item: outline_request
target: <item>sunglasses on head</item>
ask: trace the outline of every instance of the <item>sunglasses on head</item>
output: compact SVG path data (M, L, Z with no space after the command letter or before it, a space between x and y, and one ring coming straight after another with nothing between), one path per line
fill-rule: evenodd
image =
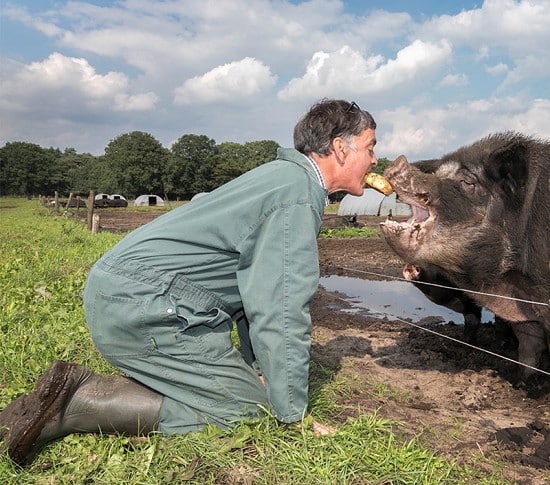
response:
M355 101L352 101L346 110L345 113L348 113L354 109L356 109L359 111L361 111L361 109Z

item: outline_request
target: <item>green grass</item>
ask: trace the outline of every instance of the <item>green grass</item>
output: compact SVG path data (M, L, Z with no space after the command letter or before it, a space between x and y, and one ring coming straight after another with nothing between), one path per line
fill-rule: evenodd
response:
M325 207L325 214L337 214L339 207L340 203L338 202L336 203L332 203Z
M0 483L5 484L152 484L175 483L214 484L235 483L258 484L380 484L504 483L478 469L460 467L424 447L417 439L405 440L399 438L399 424L381 418L371 410L357 413L357 418L339 422L338 398L349 394L357 383L343 381L335 369L312 362L311 413L319 420L338 427L336 435L317 438L306 421L301 427L279 425L275 419L267 417L256 423L244 423L227 433L213 428L183 436L165 437L154 434L147 438L89 435L71 435L46 447L29 468L20 469L11 462L4 452L0 453ZM0 376L0 410L17 396L30 391L39 375L57 358L81 363L99 372L116 373L94 349L86 327L81 300L81 294L89 266L123 236L106 233L91 234L80 224L61 216L50 215L34 201L18 199L0 199ZM373 393L381 392L374 383L362 382L359 387Z
M377 229L366 227L350 227L330 228L322 227L319 236L327 238L340 238L363 237L379 237L381 232Z

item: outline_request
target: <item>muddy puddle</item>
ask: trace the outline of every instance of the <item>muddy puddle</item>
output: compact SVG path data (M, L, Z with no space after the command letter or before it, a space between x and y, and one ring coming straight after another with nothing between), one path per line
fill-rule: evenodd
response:
M320 278L320 285L327 291L336 293L351 306L341 311L356 313L379 318L387 317L393 319L398 318L418 323L427 318L431 321L438 320L442 323L454 322L456 324L464 324L464 318L461 314L432 302L417 288L413 284L403 281L393 280L389 281L383 280L376 281L372 280L333 275ZM495 317L492 313L484 309L482 315L482 322L492 322Z

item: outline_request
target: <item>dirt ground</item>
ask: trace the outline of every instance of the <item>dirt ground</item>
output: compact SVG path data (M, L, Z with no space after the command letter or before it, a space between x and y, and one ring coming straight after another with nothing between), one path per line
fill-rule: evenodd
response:
M550 484L550 378L543 376L536 386L527 387L517 382L518 365L498 357L463 345L463 326L452 323L438 323L425 318L418 328L391 317L391 306L384 320L345 311L350 306L340 294L326 292L321 286L311 306L313 325L312 370L317 378L334 379L345 382L346 390L337 400L343 411L337 419L342 422L363 412L377 411L379 416L399 422L396 431L408 437L417 436L432 449L462 464L474 464L480 456L488 471L499 468L511 482L519 484ZM401 276L402 261L388 248L383 238L320 238L318 242L321 276L340 275L356 278L372 278L361 270L391 276ZM483 324L478 333L477 346L513 360L517 358L515 341L492 324ZM101 230L129 230L155 217L158 213L110 210L100 213ZM378 227L379 218L359 217L358 225ZM328 216L326 222L332 226L339 223L334 216ZM433 330L456 340L450 340L424 330Z

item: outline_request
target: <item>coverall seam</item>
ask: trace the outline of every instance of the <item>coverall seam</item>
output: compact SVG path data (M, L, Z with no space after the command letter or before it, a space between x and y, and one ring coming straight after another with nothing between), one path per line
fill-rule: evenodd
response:
M283 256L284 254L283 267L284 283L283 306L283 323L286 355L288 356L290 351L288 333L288 309L289 283L289 276L288 272L289 268L289 232L288 213L288 209L285 209L285 215L283 219L284 225L284 249ZM289 360L287 357L286 362L286 370L287 388L289 389L288 396L288 400L289 408L292 408L294 402L293 397L292 387L288 385L291 380L289 365Z

